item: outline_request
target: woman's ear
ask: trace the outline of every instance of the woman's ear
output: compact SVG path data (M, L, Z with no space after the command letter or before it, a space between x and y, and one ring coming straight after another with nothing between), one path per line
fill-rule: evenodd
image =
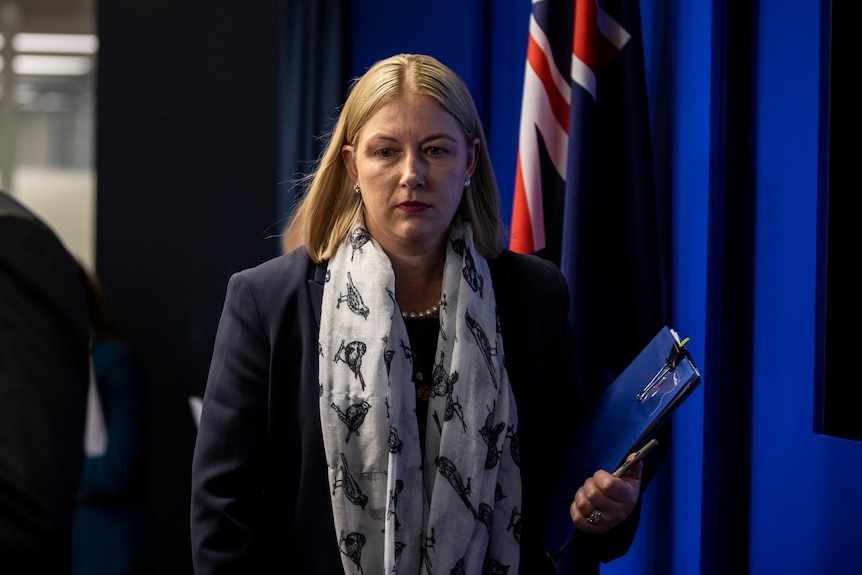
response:
M349 144L344 144L341 149L341 156L347 172L350 178L354 183L358 183L358 172L356 168L355 156L354 155L353 146Z

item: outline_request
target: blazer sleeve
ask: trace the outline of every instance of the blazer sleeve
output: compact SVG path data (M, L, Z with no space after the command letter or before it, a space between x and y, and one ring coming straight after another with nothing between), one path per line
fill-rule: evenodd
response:
M267 384L270 347L262 315L247 277L242 272L230 278L216 336L193 456L190 519L193 564L196 575L265 572L265 546L257 539L265 530L260 528L265 516L264 508L267 411Z

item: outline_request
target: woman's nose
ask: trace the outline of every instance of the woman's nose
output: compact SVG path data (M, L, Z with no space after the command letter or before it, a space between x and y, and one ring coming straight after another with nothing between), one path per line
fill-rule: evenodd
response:
M404 155L401 180L401 185L411 189L420 186L424 184L424 179L425 167L420 153L410 152Z

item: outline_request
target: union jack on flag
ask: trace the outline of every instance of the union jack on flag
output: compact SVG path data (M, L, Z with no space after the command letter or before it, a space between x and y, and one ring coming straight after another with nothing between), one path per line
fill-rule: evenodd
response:
M574 23L579 25L574 34L565 33L563 38L554 38L560 30L550 29L558 10L553 2L534 0L530 23L522 102L515 198L511 244L512 249L521 253L531 253L546 248L542 193L543 189L540 156L540 139L553 169L562 182L566 181L571 115L572 83L576 85L596 100L597 77L632 37L594 1L577 2ZM554 47L565 46L570 50L554 52ZM560 3L564 8L575 3ZM571 41L565 41L565 36L571 36Z

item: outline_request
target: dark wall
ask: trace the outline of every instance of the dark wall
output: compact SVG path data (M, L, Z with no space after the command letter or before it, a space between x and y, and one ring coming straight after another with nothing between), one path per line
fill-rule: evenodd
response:
M97 99L97 236L96 267L112 297L124 335L145 361L152 382L153 418L151 477L153 504L164 546L162 573L191 573L188 538L189 476L195 429L187 398L203 391L227 280L233 272L268 259L279 250L278 193L278 50L279 2L242 3L225 0L101 0L96 8L100 48Z

